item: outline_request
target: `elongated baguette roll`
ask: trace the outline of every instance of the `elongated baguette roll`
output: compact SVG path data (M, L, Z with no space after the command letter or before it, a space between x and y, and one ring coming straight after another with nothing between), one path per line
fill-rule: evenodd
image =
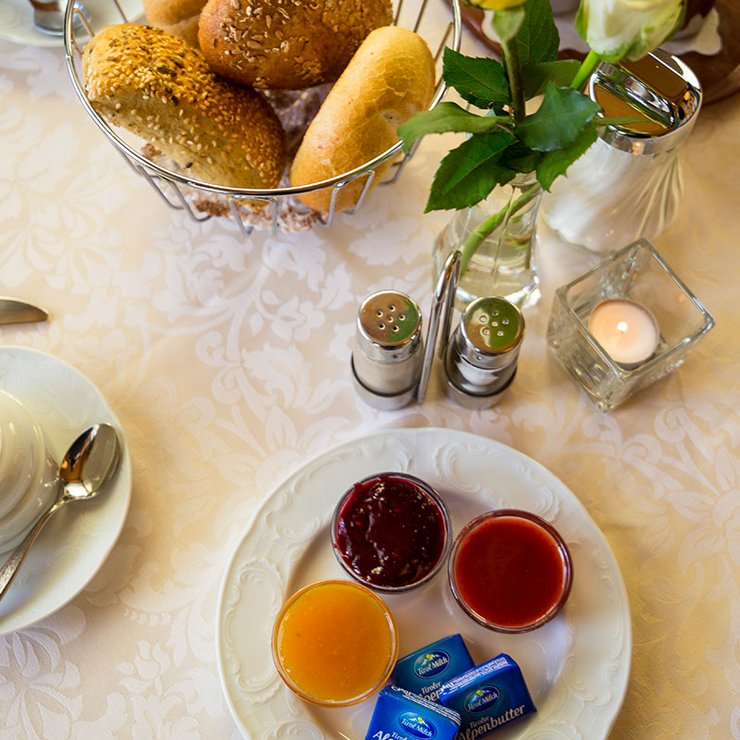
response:
M308 129L294 159L290 174L291 185L296 186L314 183L354 169L385 151L399 140L396 129L399 125L430 105L435 87L435 63L426 42L416 33L399 27L390 26L373 30L364 41L327 97ZM350 208L356 201L364 184L364 178L355 181L338 192L336 209ZM325 189L299 196L302 202L319 211L329 210L331 191ZM390 160L376 168L376 183L390 164Z
M150 25L160 28L187 41L192 46L198 47L198 24L200 13L207 0L142 0L143 9L147 20Z
M336 80L362 41L372 29L391 23L392 15L391 0L236 0L209 0L201 13L199 24L199 44L212 69L227 79L261 89L299 89Z
M201 53L183 40L157 28L132 24L118 24L107 27L94 36L85 47L82 62L86 93L93 108L109 123L123 127L150 143L188 171L193 177L211 184L240 188L272 188L278 185L285 165L284 134L280 123L272 109L259 93L249 89L236 87L220 79L210 70Z

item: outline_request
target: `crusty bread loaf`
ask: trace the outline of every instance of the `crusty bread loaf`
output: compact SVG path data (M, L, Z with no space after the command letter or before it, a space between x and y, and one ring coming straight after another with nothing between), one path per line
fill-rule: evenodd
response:
M280 122L266 101L256 91L236 87L217 78L198 51L181 39L156 28L131 24L116 24L100 30L85 47L83 55L83 73L87 97L95 110L108 122L126 128L162 151L196 179L212 184L240 188L272 188L278 185L285 165L284 136Z
M187 41L192 46L198 46L198 23L199 17L206 0L142 0L143 9L147 20L150 25L160 28Z
M431 104L435 83L435 64L426 42L415 32L389 25L371 32L362 44L330 92L308 129L294 159L290 175L291 185L296 186L315 183L352 170L385 151L399 140L396 127ZM364 178L352 182L338 193L336 209L346 209L355 203L364 184ZM317 210L329 210L331 191L325 189L300 195L301 202ZM381 178L390 161L377 168L375 182Z
M284 2L280 0L209 0L200 15L199 30L200 47L213 70L232 81L262 89L298 89L336 80L362 41L372 29L389 24L392 19L391 0L320 0Z

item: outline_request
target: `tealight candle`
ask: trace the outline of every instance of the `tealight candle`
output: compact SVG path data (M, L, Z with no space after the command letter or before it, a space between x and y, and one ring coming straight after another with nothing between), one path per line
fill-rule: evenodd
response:
M593 310L589 318L588 327L589 331L614 361L626 368L633 368L649 359L655 352L659 339L659 330L656 320L648 308L641 304L628 299L608 299L598 304Z

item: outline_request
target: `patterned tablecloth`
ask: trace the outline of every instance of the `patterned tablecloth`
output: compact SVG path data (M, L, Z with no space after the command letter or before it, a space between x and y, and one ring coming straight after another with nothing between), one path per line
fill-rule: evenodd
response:
M36 348L74 365L97 385L122 424L133 464L133 495L120 539L96 575L76 598L40 622L0 637L0 738L226 738L240 735L223 694L217 665L215 627L220 583L230 558L260 500L299 465L328 448L377 430L429 426L468 431L513 447L547 467L575 493L605 535L622 570L631 607L633 644L629 686L611 738L740 738L740 671L738 666L740 533L739 386L740 349L739 250L740 96L704 109L684 151L685 194L679 216L654 244L715 316L716 327L682 367L611 414L599 413L550 354L544 337L554 289L594 262L594 257L561 243L542 226L538 243L544 298L525 314L528 327L515 383L497 409L473 413L453 404L433 383L426 403L384 413L364 406L352 389L348 361L357 305L369 292L390 287L411 294L426 308L431 294L430 249L447 215L421 215L430 178L449 141L441 136L425 141L398 185L377 190L357 216L340 215L331 230L243 238L230 223L214 220L199 225L165 207L94 127L73 95L61 49L0 43L0 293L40 303L51 312L48 324L1 328L0 344Z

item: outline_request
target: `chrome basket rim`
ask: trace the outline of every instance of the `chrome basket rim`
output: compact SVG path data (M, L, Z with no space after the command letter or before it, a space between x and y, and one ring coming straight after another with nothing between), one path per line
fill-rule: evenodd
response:
M270 201L275 198L288 197L331 188L341 188L365 174L372 178L377 167L400 153L403 145L400 140L380 154L353 169L324 180L304 185L262 189L233 188L190 178L156 163L146 157L121 138L116 132L94 109L86 97L80 71L76 65L81 59L82 47L78 43L74 28L75 20L79 20L90 38L95 34L88 20L77 8L75 2L67 4L64 22L64 47L66 64L75 93L89 117L121 154L139 171L143 168L153 177L160 178L175 185L182 185L197 191L209 193L236 200L252 198ZM451 34L451 48L459 52L462 33L462 21L459 0L449 0L453 18L442 35L442 40L434 56L436 63ZM434 108L441 100L447 88L441 77L437 82L434 95L428 109ZM429 0L421 0L416 23L413 30L417 30ZM117 0L111 0L121 16L121 22L126 22L126 15ZM396 8L394 26L398 20L403 4L400 0ZM413 151L404 158L409 158ZM405 163L401 161L399 168Z

